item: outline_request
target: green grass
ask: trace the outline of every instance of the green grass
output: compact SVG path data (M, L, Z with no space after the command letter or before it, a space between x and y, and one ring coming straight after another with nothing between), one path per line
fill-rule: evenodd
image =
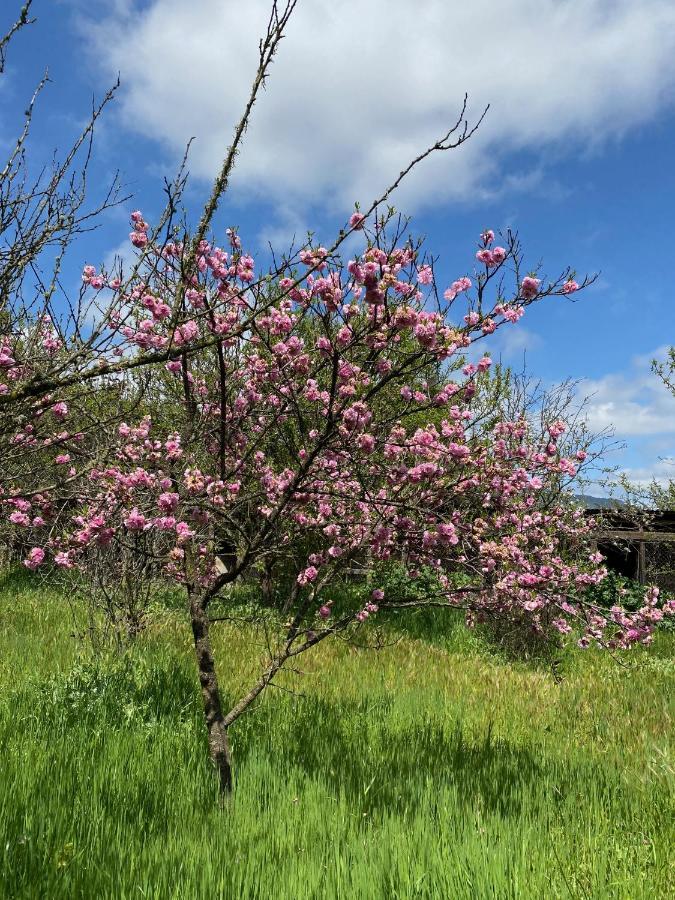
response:
M597 652L565 655L560 685L544 670L498 659L476 638L436 622L435 640L428 626L376 653L336 643L301 659L302 675L285 675L283 685L297 693L269 690L264 703L233 728L237 793L222 809L208 765L188 632L179 611L167 611L127 655L93 658L74 636L79 626L64 599L23 576L0 582L0 892L3 897L162 898L464 898L664 898L672 895L673 787L672 737L673 635L661 635L653 648L621 657L623 665ZM234 700L256 666L249 636L219 625L216 642L225 692Z

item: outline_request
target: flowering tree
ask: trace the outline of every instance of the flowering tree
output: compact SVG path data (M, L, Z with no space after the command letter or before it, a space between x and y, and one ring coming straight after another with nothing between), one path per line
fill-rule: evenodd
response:
M479 440L468 440L477 381L491 364L486 354L464 368L434 391L425 377L504 326L512 328L532 302L569 294L580 288L567 271L549 283L535 273L523 275L518 239L508 234L501 247L490 230L481 236L473 275L460 277L440 295L421 247L403 239L395 219L376 219L371 229L358 211L348 225L362 234L362 251L347 263L321 246L302 250L299 260L266 279L256 279L254 259L242 251L240 237L231 231L227 251L202 241L197 258L197 273L183 297L179 288L185 247L175 243L156 247L121 302L126 314L112 324L131 346L177 345L182 355L167 362L156 393L157 415L119 425L113 456L78 477L79 508L68 525L46 533L18 508L9 519L36 535L25 565L34 569L50 560L57 566L77 569L95 548L117 546L151 556L166 577L182 586L189 609L211 753L225 791L232 787L228 729L289 661L339 632L404 605L443 605L465 609L469 623L484 617L528 618L536 628L549 621L562 634L574 632L581 646L625 647L648 639L662 612L653 591L638 612L603 611L584 599L584 589L604 578L600 557L587 551L581 563L568 561L573 546L577 560L589 527L579 512L563 506L537 510L537 493L561 473L574 474L575 462L557 452L565 423L549 421L544 445L532 444L525 420L501 421ZM225 587L270 559L278 560L293 575L286 600L288 619L263 663L259 679L229 711L222 708L210 638L210 609ZM341 572L366 554L376 561L398 560L413 578L423 565L437 572L437 589L422 599L405 602L375 586L369 601L333 613L329 589ZM148 227L140 213L133 213L132 242L147 250ZM84 276L95 291L99 275L87 268ZM176 303L190 314L174 326ZM229 565L223 566L218 549L231 548ZM162 415L162 396L172 410L171 422ZM507 278L514 282L508 299L503 295ZM214 334L219 341L205 349L204 340ZM490 297L492 283L502 284L497 297ZM392 390L403 401L391 406Z
M91 297L100 317L85 337L77 327L59 329L49 310L9 315L0 344L0 401L10 413L1 452L14 464L0 479L5 525L27 544L24 563L32 571L49 565L77 573L105 553L111 564L166 578L183 589L192 629L210 751L224 792L233 786L228 729L291 660L332 636L403 606L440 605L464 609L469 623L484 617L528 619L536 629L547 623L585 645L624 647L647 640L663 611L653 590L637 612L602 611L583 595L605 575L600 556L583 550L588 527L577 512L561 505L538 509L537 493L560 474L573 475L576 463L557 450L565 423L548 421L544 442L533 441L525 419L497 421L489 433L474 431L476 385L492 362L479 348L499 327L513 327L533 302L574 293L589 282L576 283L570 269L551 281L525 269L516 235L481 234L470 274L462 274L444 290L435 284L433 261L406 234L399 218L378 212L406 173L432 152L459 146L471 133L462 113L453 129L410 164L383 195L363 211L356 210L330 246L305 246L262 275L234 229L224 249L206 239L216 207L225 188L247 118L294 3L279 14L275 4L251 99L194 236L181 238L164 220L152 229L139 210L132 214L131 242L139 255L128 277L84 266L82 295ZM223 708L210 636L214 600L226 601L226 586L270 563L280 564L287 575L286 622L273 639L257 680L229 710ZM437 573L435 590L413 602L388 595L376 584L368 600L333 611L331 588L344 570L365 556L379 562L397 560L413 579L423 565ZM119 424L77 392L83 380L100 384L99 398L116 392L127 419ZM120 375L142 369L149 373L141 398ZM360 252L345 262L338 252L348 234L361 236ZM478 348L474 362L455 363Z

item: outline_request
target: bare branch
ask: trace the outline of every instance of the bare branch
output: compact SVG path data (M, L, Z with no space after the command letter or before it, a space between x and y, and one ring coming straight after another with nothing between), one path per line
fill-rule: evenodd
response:
M0 74L4 73L7 46L17 32L25 26L33 24L36 20L35 18L29 19L29 11L33 0L26 0L20 11L19 16L9 30L0 40Z

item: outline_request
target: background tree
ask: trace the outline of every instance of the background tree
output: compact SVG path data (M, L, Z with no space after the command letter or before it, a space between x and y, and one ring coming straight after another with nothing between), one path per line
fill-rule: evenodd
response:
M621 503L627 513L629 512L645 525L649 521L650 513L661 511L672 511L675 507L675 477L653 478L648 483L637 483L626 474L622 473L617 479L607 481L605 486ZM669 347L664 361L653 360L651 369L671 394L675 397L675 347Z

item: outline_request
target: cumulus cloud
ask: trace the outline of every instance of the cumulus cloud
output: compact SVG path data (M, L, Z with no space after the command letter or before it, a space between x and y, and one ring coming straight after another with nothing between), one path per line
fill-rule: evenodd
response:
M675 5L669 0L523 0L497 4L489 0L458 3L437 0L314 0L299 4L273 68L267 90L258 103L233 185L240 197L262 198L302 211L317 203L343 211L355 200L368 201L410 159L440 135L454 119L465 90L469 93L473 118L488 101L493 106L478 134L463 149L428 160L409 182L396 202L407 209L499 191L536 176L501 171L505 152L523 149L540 152L552 147L578 151L650 119L671 100L675 79ZM105 17L87 25L87 42L108 72L121 72L124 84L122 119L129 128L162 141L171 152L181 152L188 138L196 135L191 167L197 175L210 176L216 171L244 102L257 61L257 38L264 26L270 0L202 0L197 4L178 0L117 0Z
M659 348L654 354L634 357L627 372L608 374L598 380L584 380L580 386L580 393L591 397L587 417L592 431L614 426L617 436L675 435L675 399L650 369L651 358L665 358L665 348Z
M647 465L631 467L627 467L622 470L625 477L629 480L631 484L642 487L647 487L654 482L658 484L665 485L674 480L675 480L675 456L670 456L655 461L651 466Z

